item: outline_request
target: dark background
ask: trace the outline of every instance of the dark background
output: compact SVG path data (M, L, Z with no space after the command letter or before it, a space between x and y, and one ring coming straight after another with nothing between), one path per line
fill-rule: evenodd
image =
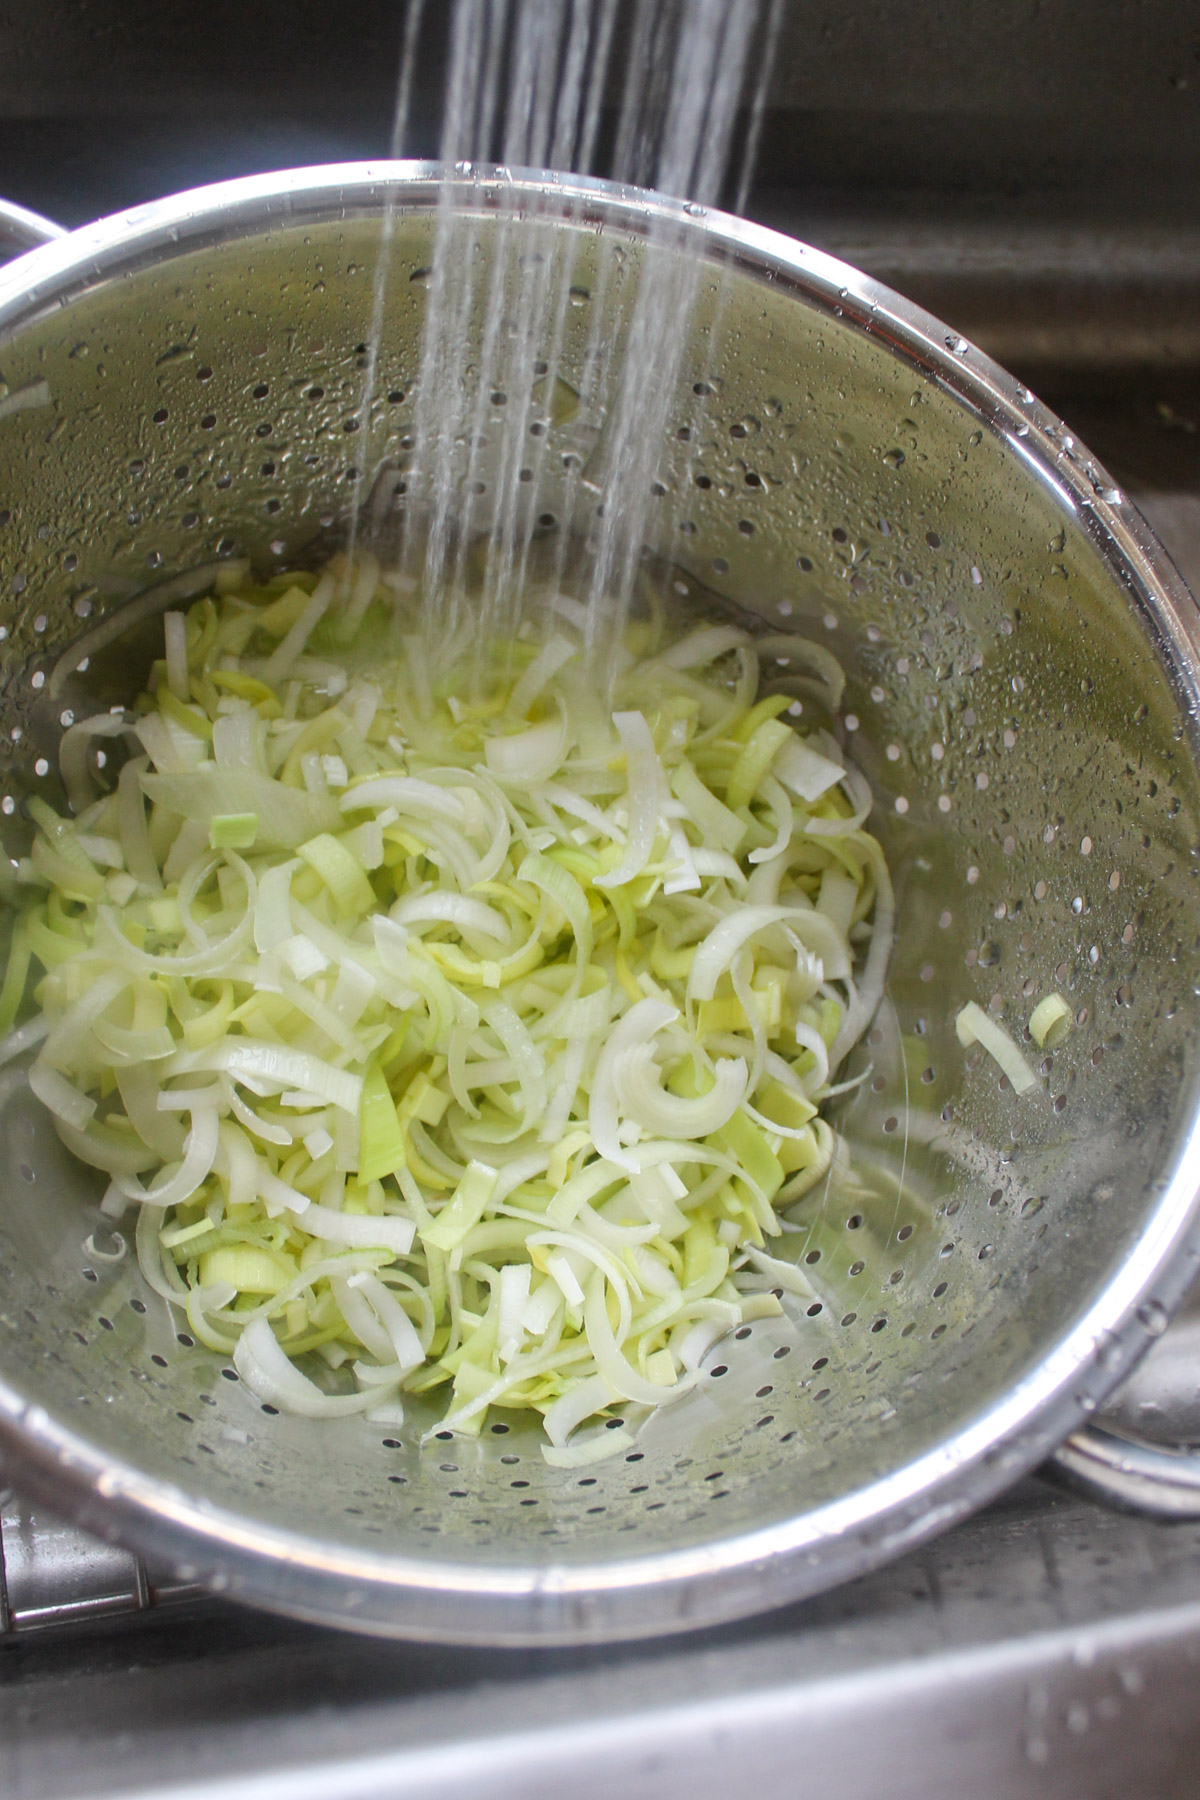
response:
M811 209L860 208L894 200L910 211L922 197L1025 212L1067 211L1098 218L1135 208L1165 220L1196 220L1200 158L1200 8L1186 0L848 0L842 6L790 0L776 60L761 166L761 187L791 191ZM73 223L186 185L298 163L383 155L388 138L405 0L23 0L0 7L0 175L16 199ZM410 153L432 153L447 0L429 0Z

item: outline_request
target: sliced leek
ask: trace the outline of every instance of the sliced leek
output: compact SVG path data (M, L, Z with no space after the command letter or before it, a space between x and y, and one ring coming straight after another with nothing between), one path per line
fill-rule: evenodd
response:
M475 1435L493 1407L543 1414L554 1465L575 1468L628 1445L627 1432L594 1430L605 1415L678 1399L720 1334L776 1305L763 1282L805 1296L805 1277L761 1246L781 1233L779 1214L830 1167L834 1137L816 1111L879 998L891 938L891 893L880 848L863 829L867 790L828 735L800 736L776 696L757 701L753 642L735 626L632 625L615 691L599 699L576 616L563 600L550 636L480 644L469 635L417 648L373 559L251 589L244 576L165 620L164 658L131 712L75 725L63 741L63 773L76 818L39 803L1 1007L11 1051L37 1049L30 1081L70 1148L110 1177L106 1214L138 1209L137 1254L145 1277L265 1402L314 1418L376 1411L394 1421L404 1392L445 1391L444 1428ZM1019 1082L1028 1069L1000 1029L970 1007L958 1019ZM123 736L131 750L110 793L87 761L97 742ZM813 646L818 692L840 698L841 672Z

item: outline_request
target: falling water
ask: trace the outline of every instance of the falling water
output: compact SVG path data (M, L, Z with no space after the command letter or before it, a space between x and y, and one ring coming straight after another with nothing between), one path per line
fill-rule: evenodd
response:
M515 632L523 615L531 543L554 495L559 578L569 571L587 603L585 634L595 647L610 642L628 607L649 527L651 496L702 270L676 220L654 218L633 294L614 308L621 251L602 242L586 294L572 285L581 234L561 227L561 199L521 193L485 221L472 210L470 174L478 162L592 173L597 161L607 93L620 91L609 174L707 207L718 200L733 159L738 114L749 107L737 191L745 201L783 0L468 0L453 0L440 155L460 179L444 182L437 212L415 401L402 554L421 585L425 626L443 636L462 620L469 566L483 611L479 634ZM384 217L361 415L369 423L385 317L394 213L390 204ZM559 363L572 306L591 303L590 332L583 361L587 391L577 394L560 380ZM407 17L392 153L402 148L422 21L422 0L412 0ZM565 456L554 423L573 410L578 445ZM613 61L624 43L624 76L618 83Z

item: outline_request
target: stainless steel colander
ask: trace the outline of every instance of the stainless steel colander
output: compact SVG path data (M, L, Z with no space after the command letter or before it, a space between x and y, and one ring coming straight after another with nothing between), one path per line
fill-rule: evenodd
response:
M828 642L848 669L847 731L878 796L874 821L896 876L900 914L887 1001L853 1067L871 1072L840 1109L845 1150L828 1185L794 1209L788 1244L818 1283L822 1308L744 1327L712 1353L700 1388L644 1427L633 1451L580 1472L547 1469L531 1428L493 1426L480 1441L433 1441L351 1420L318 1427L262 1409L218 1358L193 1345L125 1261L105 1261L96 1183L65 1155L17 1070L0 1076L0 1446L8 1476L100 1532L125 1538L217 1589L296 1613L403 1635L508 1643L638 1635L699 1625L783 1602L867 1568L962 1514L1046 1454L1114 1384L1161 1326L1195 1266L1199 963L1198 611L1141 520L1089 455L1029 393L939 323L843 265L765 230L603 185L485 173L454 178L485 264L513 207L576 241L562 374L587 400L587 345L621 329L629 292L664 220L704 261L653 497L650 534L699 606L709 588L746 612ZM432 168L386 164L254 178L170 200L71 234L0 271L1 826L16 850L26 794L56 789L55 743L74 706L126 699L137 665L124 622L205 584L212 564L236 552L270 570L333 542L356 487L390 495L404 467L438 194ZM1040 1089L1017 1099L987 1057L956 1042L954 1013L975 999L1019 1037L1038 997L1055 990L1070 1000L1075 1030L1040 1066ZM375 410L358 417L382 208L397 204ZM550 468L603 454L605 418L587 407L551 426Z

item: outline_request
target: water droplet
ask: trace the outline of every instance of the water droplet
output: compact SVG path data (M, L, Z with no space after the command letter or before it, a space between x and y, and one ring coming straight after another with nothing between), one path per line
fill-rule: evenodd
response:
M1154 1337L1160 1336L1166 1331L1169 1321L1167 1311L1160 1302L1151 1298L1138 1308L1137 1317L1147 1332Z
M1114 505L1120 504L1124 498L1121 488L1110 485L1100 488L1100 497L1109 504Z

